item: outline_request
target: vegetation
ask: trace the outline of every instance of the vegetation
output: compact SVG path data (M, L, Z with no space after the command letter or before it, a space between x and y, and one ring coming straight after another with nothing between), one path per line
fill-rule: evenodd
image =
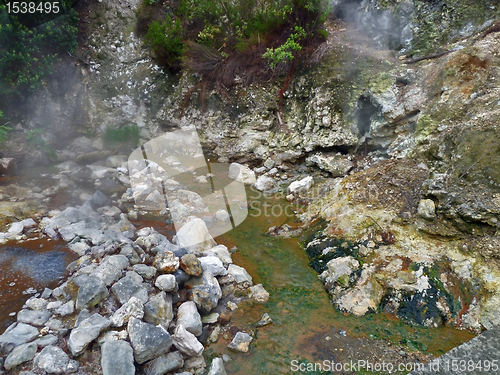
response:
M105 129L103 137L104 142L109 146L130 146L134 147L138 144L140 137L140 128L136 125L128 125L121 127L116 126L114 127L109 127Z
M45 156L52 160L57 160L57 155L55 150L47 144L42 135L45 131L41 129L34 129L27 132L26 140L26 144L33 150L37 153L39 157Z
M0 124L0 145L4 143L7 140L8 132L12 130L9 126L6 125L9 123L2 123L4 124ZM0 123L2 122L3 116L3 114L0 110Z
M206 90L207 82L215 83L217 89L222 92L235 84L236 77L244 86L259 80L266 80L274 75L289 74L293 71L291 62L295 57L308 54L325 37L326 31L321 29L327 14L327 0L321 0L182 0L174 0L167 2L144 0L138 12L137 32L142 35L158 62L170 70L177 71L184 67L203 76L202 85L194 89Z
M51 73L52 66L59 59L62 54L75 52L77 45L76 39L78 15L71 7L75 0L61 0L58 4L58 12L51 8L50 12L36 10L32 14L31 11L14 13L12 9L7 8L8 0L0 0L0 96L17 94L25 90L35 90L42 86L42 79ZM39 6L48 4L47 0L32 0L36 5L35 10Z

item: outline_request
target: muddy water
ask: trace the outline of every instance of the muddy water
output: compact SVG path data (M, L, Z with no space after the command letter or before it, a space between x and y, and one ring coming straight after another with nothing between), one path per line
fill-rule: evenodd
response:
M31 295L25 293L30 287L42 292L45 287L54 288L67 276L66 269L67 264L76 259L76 255L68 249L63 241L50 241L46 239L38 239L19 243L11 242L0 247L0 334L15 320L15 316L9 316L9 314L19 311L25 302Z
M439 355L472 338L472 334L447 327L430 329L409 326L392 317L379 313L359 318L344 315L334 309L326 292L316 273L308 265L308 258L296 239L282 239L265 235L269 227L287 222L293 226L297 226L292 217L280 213L286 210L274 209L275 216L271 215L271 207L285 207L289 202L268 198L258 198L249 204L255 208L241 225L215 240L229 247L237 246L239 250L233 256L234 262L246 268L252 276L255 284L262 283L271 295L269 302L263 305L242 304L234 313L230 325L256 333L250 353L240 354L229 351L226 347L231 339L231 335L221 338L207 350L207 356L228 354L234 359L226 364L227 372L233 374L266 374L291 373L291 360L315 362L326 360L345 362L352 360L390 361L395 364L410 361L425 361L430 358L417 351ZM255 325L265 311L271 316L274 323L257 329ZM268 203L267 216L263 207Z

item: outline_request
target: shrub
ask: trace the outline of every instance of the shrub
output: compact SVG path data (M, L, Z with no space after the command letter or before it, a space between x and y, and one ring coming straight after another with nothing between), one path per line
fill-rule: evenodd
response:
M112 146L122 146L122 145L135 147L138 143L140 138L140 128L136 125L127 125L120 127L118 126L106 128L103 137L105 144Z
M29 13L7 14L6 0L0 0L0 95L16 94L24 90L36 90L42 86L42 79L51 73L52 66L58 60L58 56L63 53L73 53L77 46L76 38L77 28L77 13L71 8L72 0L62 1L60 8L60 13ZM33 0L37 5L43 0Z
M0 145L4 143L7 140L8 134L12 129L8 126L6 125L9 123L4 123L0 125ZM2 122L3 116L3 114L0 110L0 122Z

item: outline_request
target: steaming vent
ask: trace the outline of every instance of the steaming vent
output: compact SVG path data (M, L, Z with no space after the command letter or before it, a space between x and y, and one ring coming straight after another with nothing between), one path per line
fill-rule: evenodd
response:
M358 108L357 121L358 131L358 135L360 138L370 136L371 126L372 121L378 112L378 108L373 104L369 97L365 96L361 96L358 100L357 106Z

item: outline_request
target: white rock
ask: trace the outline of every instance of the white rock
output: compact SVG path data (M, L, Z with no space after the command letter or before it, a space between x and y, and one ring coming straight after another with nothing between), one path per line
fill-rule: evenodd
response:
M255 188L260 191L265 191L269 190L273 188L275 184L275 180L271 177L265 175L261 175L257 180L254 185Z
M313 177L309 176L301 180L292 182L289 186L288 188L288 192L296 194L304 192L310 189L313 183Z
M186 248L190 253L198 254L205 250L209 249L215 246L216 244L209 232L204 221L198 218L195 218L182 226L177 233L177 244L182 247Z
M256 181L255 173L249 167L236 163L232 163L229 168L228 177L234 180L239 181L245 184L251 185L255 183Z

